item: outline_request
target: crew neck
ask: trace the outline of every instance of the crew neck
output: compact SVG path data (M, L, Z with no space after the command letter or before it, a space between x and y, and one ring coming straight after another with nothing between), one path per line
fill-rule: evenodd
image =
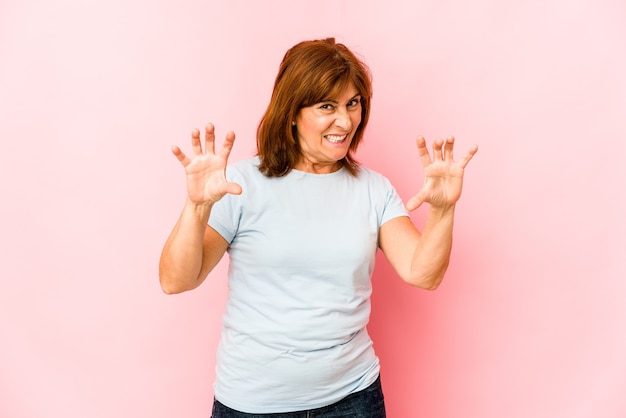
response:
M314 173L300 170L293 168L291 170L292 173L297 174L297 176L301 178L303 177L326 178L337 176L343 174L346 170L344 166L341 166L338 170L328 173Z

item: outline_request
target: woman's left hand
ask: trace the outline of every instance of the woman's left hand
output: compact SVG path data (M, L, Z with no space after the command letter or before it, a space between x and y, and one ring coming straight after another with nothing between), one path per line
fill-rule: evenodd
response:
M417 140L418 153L424 170L424 183L421 189L417 194L407 201L406 208L410 211L417 209L422 203L427 202L433 207L444 209L455 205L461 195L464 171L465 168L478 149L477 145L473 146L459 162L453 160L454 137L448 137L445 142L441 139L436 139L433 145L433 156L431 157L424 138L420 136Z

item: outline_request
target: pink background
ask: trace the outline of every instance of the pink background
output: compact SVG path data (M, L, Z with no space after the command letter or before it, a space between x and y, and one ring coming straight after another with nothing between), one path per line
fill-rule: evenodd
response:
M458 206L453 260L444 283L434 294L402 284L381 256L374 279L374 311L370 327L381 362L389 417L486 418L623 418L626 414L626 230L624 222L626 115L626 5L623 0L437 1L192 1L0 0L0 211L0 416L10 418L208 417L211 403L214 360L226 290L225 261L202 287L185 295L165 296L158 287L157 268L160 249L183 205L184 174L168 148L175 143L188 148L189 131L212 120L221 139L229 128L239 135L232 161L252 155L256 125L268 101L278 64L287 48L300 40L333 36L360 54L373 70L375 91L372 120L358 159L388 176L405 199L417 191L422 178L413 138L456 135L459 154L478 142L480 151L467 169L464 196ZM422 223L426 208L414 212L415 223Z

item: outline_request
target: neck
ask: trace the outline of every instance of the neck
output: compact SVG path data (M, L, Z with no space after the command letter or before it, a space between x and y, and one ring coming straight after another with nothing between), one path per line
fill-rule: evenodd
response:
M303 158L293 168L300 171L307 172L317 174L329 174L337 171L342 168L342 164L339 161L326 163L322 162L313 162Z

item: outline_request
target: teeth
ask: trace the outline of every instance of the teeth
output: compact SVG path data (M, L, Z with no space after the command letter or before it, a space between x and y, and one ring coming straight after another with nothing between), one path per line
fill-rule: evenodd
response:
M336 143L342 142L347 136L348 135L340 135L342 136L336 135L327 135L326 138L328 140L331 142Z

